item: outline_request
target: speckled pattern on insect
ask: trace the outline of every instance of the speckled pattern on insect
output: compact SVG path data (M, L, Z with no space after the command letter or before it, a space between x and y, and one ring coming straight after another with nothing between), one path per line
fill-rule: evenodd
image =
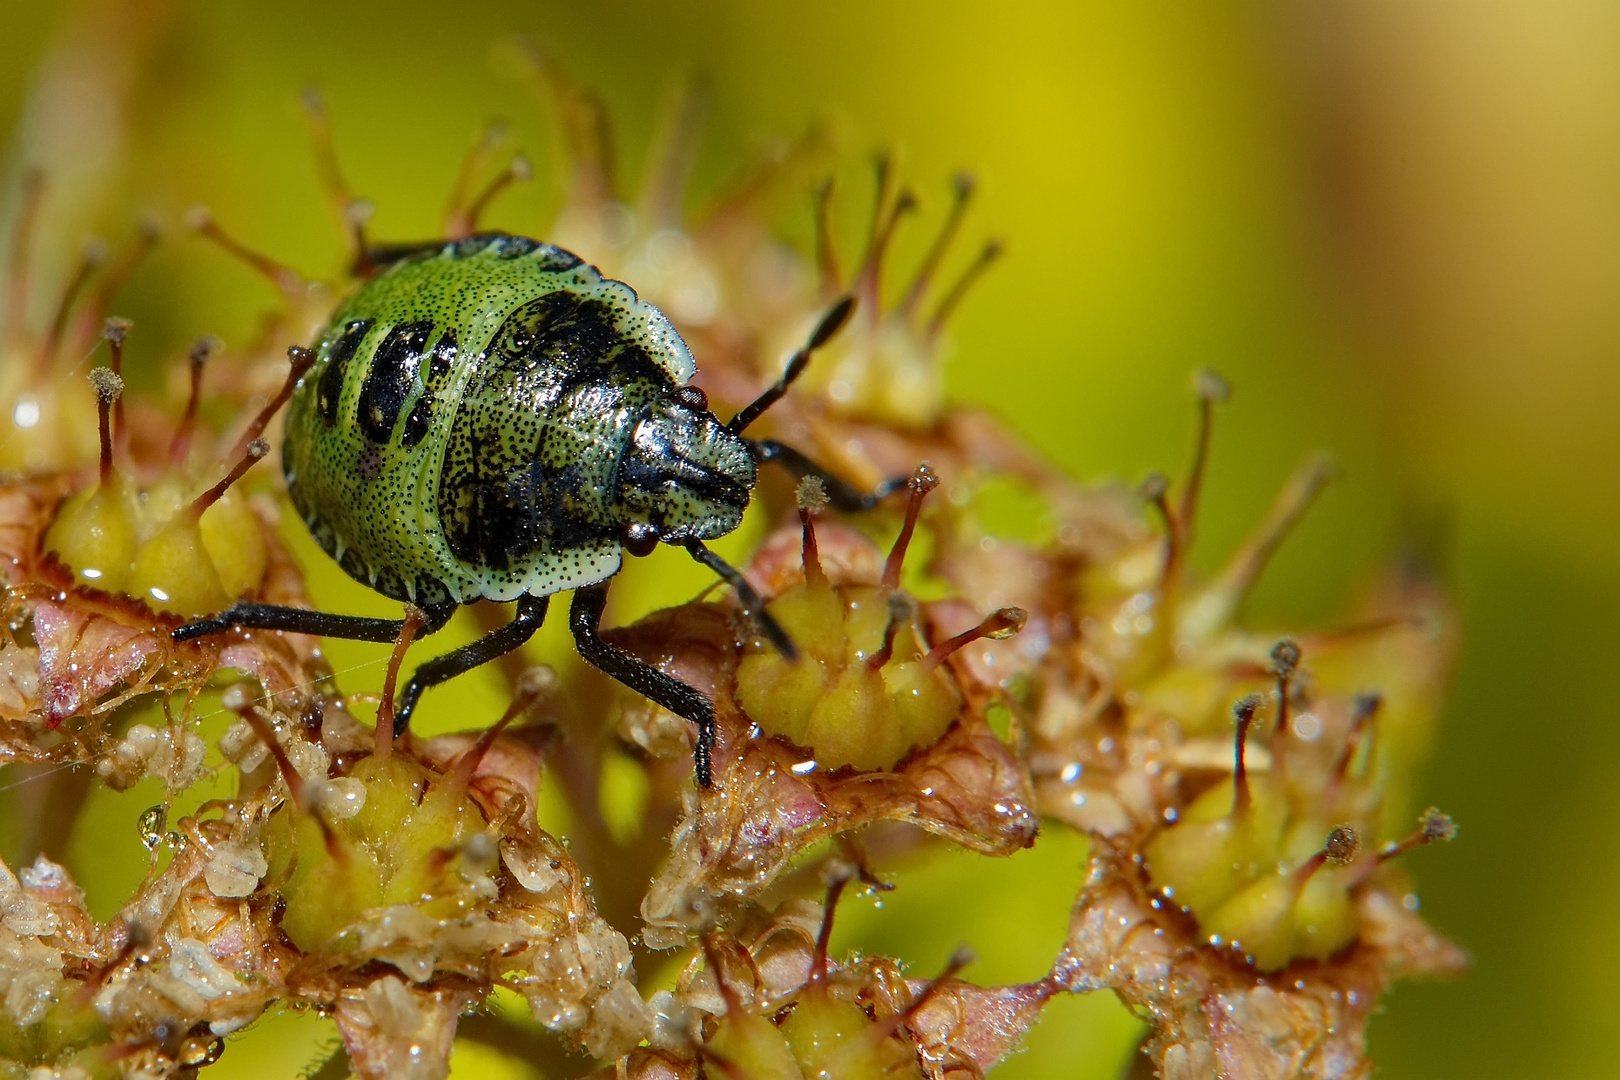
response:
M867 509L896 485L860 494L781 443L743 438L741 431L784 393L814 350L836 332L851 311L848 299L832 307L776 384L725 424L709 411L704 392L687 384L696 368L687 346L661 311L565 250L512 235L482 234L464 240L400 249L338 309L315 347L315 364L300 381L288 407L283 459L290 499L318 542L351 576L392 598L421 606L429 633L443 626L457 605L481 600L519 601L514 622L418 668L402 695L395 726L403 731L423 690L519 646L540 627L550 594L575 589L569 620L581 655L602 670L699 726L694 750L699 783L709 784L712 707L702 694L602 640L597 633L608 584L626 552L646 555L660 542L679 545L724 577L776 647L791 657L795 650L739 574L702 544L737 528L756 480L756 463L775 459L797 474L821 476L836 506ZM240 627L287 630L374 641L394 641L403 622L240 603L221 615L180 628L179 641Z

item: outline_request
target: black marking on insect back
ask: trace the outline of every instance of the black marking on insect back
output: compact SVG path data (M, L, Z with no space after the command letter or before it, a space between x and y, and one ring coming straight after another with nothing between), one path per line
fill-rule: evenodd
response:
M376 349L360 390L357 411L359 428L370 441L380 444L388 443L401 410L416 384L417 376L426 352L426 344L435 324L429 321L414 321L399 324L390 329Z
M466 564L504 573L534 553L562 552L616 538L619 528L612 512L614 477L632 431L671 382L640 345L621 334L606 302L560 289L533 299L513 311L501 325L463 394L447 440L439 493L441 519L452 555Z
M401 435L403 445L407 450L418 445L431 429L433 410L437 389L450 372L457 353L457 338L453 328L448 328L432 348L427 369L423 376L423 390L407 415Z
M346 370L363 338L372 325L370 319L351 321L329 349L327 365L318 381L316 403L318 415L328 427L335 423Z

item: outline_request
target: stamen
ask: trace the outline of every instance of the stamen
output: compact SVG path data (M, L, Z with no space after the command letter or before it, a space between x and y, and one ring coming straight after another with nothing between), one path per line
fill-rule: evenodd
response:
M881 584L883 589L892 590L898 587L904 559L913 535L923 501L927 494L938 486L939 479L925 462L918 465L907 484L909 496L902 528L887 558Z
M1278 700L1275 724L1272 731L1272 738L1286 738L1290 703L1290 684L1301 660L1301 650L1297 643L1289 639L1283 639L1275 644L1270 653L1271 669L1276 678L1276 691Z
M104 321L114 295L156 245L161 236L161 226L153 220L147 218L139 226L134 237L126 244L100 277L90 296L82 306L80 314L66 339L71 350L77 353L80 343L88 344Z
M222 697L224 707L237 713L251 728L272 757L294 803L309 813L321 830L327 852L334 860L347 863L348 853L325 817L312 806L307 785L292 763L289 756L277 738L274 728L260 713L242 684L236 684L226 689Z
M350 245L356 269L365 272L371 270L363 228L370 216L369 205L354 196L347 183L338 162L329 114L322 95L316 87L307 87L301 95L308 125L312 151L321 185L339 228Z
M198 517L223 496L226 490L238 480L255 464L269 453L269 444L260 437L249 443L239 461L223 479L197 497L189 506L188 511L194 517Z
M221 227L207 208L199 206L187 211L184 219L187 227L210 240L229 254L245 263L262 275L287 297L295 301L301 297L306 287L305 280L298 272L237 240Z
M1234 747L1234 794L1233 815L1237 816L1246 813L1252 803L1252 794L1247 774L1246 759L1246 742L1248 731L1263 699L1257 694L1248 694L1233 704L1233 713L1237 723Z
M457 758L450 770L447 788L458 795L465 792L482 761L501 733L516 719L529 713L539 701L551 695L557 683L556 672L549 667L541 665L526 669L516 682L513 699L497 723L484 731L472 747ZM378 731L392 731L392 715L386 728L379 722ZM390 687L383 700L392 701L392 695ZM383 741L381 734L376 736L379 744ZM390 751L393 740L388 739ZM389 751L380 751L385 755L384 760Z
M1348 824L1341 824L1332 829L1322 850L1313 855L1294 872L1292 882L1296 890L1302 889L1316 872L1326 865L1344 866L1354 862L1360 850L1360 841L1356 830Z
M1179 510L1175 517L1178 550L1184 553L1191 548L1198 503L1204 480L1211 446L1215 405L1226 402L1230 396L1230 387L1218 374L1208 369L1201 369L1195 374L1194 385L1198 403L1198 415L1193 455L1182 494Z
M410 645L427 620L425 613L407 602L404 606L404 619L389 660L376 717L373 757L381 764L386 764L391 758L394 739L395 690L400 669ZM503 718L502 724L510 721Z
M695 159L707 106L707 87L701 77L687 73L678 79L671 94L665 98L644 165L637 208L639 220L649 233L681 224L689 177Z
M708 968L713 974L717 988L725 1004L728 1016L737 1016L745 1013L745 1008L734 987L725 977L721 963L711 935L706 934L701 937L700 942Z
M1179 531L1174 513L1168 505L1168 479L1161 473L1153 472L1146 477L1138 488L1138 495L1157 510L1164 524L1164 552L1161 568L1161 592L1168 592L1178 574L1182 549L1178 537Z
M1271 557L1314 500L1333 473L1332 462L1325 457L1313 455L1300 464L1279 493L1265 519L1247 541L1237 550L1211 582L1181 614L1177 635L1184 641L1202 641L1230 621Z
M1028 614L1024 609L1016 607L1006 607L994 611L976 626L951 638L930 650L921 662L928 671L936 668L951 655L975 641L985 639L1003 640L1019 633L1027 623Z
M826 872L828 879L828 890L823 917L816 939L809 982L813 984L824 981L828 973L828 950L837 906L842 893L856 875L855 868L841 862L828 864Z
M168 455L170 462L177 467L183 465L189 456L199 408L202 378L205 366L209 360L223 345L217 337L207 336L194 343L189 353L189 392L186 406L169 448Z
M819 560L819 553L814 525L814 516L825 509L828 499L823 481L819 477L808 475L800 480L796 494L802 529L802 564L806 584L824 584L827 579Z
M110 415L113 403L121 397L124 387L123 380L108 367L96 367L91 370L88 377L97 395L100 449L99 471L100 481L103 486L109 483L113 475L113 442L110 427Z
M470 204L469 193L476 177L485 172L491 157L508 138L508 128L504 122L497 120L489 123L474 144L462 158L446 202L443 231L447 239L458 240L470 234L474 227L468 208Z
M881 647L866 660L867 669L874 672L880 671L892 659L894 642L900 627L916 615L916 601L906 593L896 591L889 594L887 603L888 609L888 618Z
M467 235L477 230L481 217L495 198L514 183L527 182L532 178L532 165L525 155L517 155L473 200L466 212L466 230L462 235Z
M237 441L238 453L248 444L260 437L275 414L290 397L303 376L315 362L316 354L311 350L295 346L288 348L289 371L286 379L274 398L264 406Z
M818 186L815 193L814 232L814 242L820 292L823 299L830 299L840 291L841 276L831 233L831 203L835 182L829 177Z
M1418 819L1419 828L1399 841L1386 844L1372 859L1366 860L1357 869L1352 885L1358 885L1380 866L1416 848L1439 842L1449 842L1455 838L1458 828L1453 818L1431 806Z
M917 208L917 201L914 193L907 189L901 191L878 232L857 275L855 290L869 306L869 310L875 315L881 308L881 277L884 261L903 217Z
M222 697L224 707L236 713L247 723L272 757L293 799L298 805L307 809L306 786L303 777L297 771L277 737L274 727L261 715L243 684L234 684L226 689Z
M67 280L59 297L35 361L36 372L43 373L55 358L76 299L95 271L106 259L106 247L97 241L84 244L78 262Z
M112 373L122 379L123 345L128 332L133 327L129 319L114 317L106 320L103 329L103 335L109 346ZM128 452L128 436L123 398L121 393L113 405L113 449L122 457Z
M948 959L945 968L935 979L931 980L904 1010L875 1023L868 1031L868 1038L875 1042L893 1035L901 1025L910 1021L935 997L956 974L976 960L976 955L973 950L964 944L957 947Z
M31 250L44 189L44 173L39 167L31 167L24 173L19 194L19 209L14 223L7 278L8 284L5 313L6 319L6 331L12 343L23 340L29 295Z
M873 207L869 225L867 241L861 264L863 268L872 262L876 254L892 179L892 159L889 152L881 151L874 155L872 163L874 171L875 187Z
M552 57L531 40L522 40L520 56L526 66L531 88L538 92L542 106L553 121L558 141L553 158L557 164L565 192L571 203L590 207L600 207L614 200L616 188L612 136L606 109L597 97L573 81Z
M788 388L802 373L814 352L826 344L842 327L855 306L854 296L845 296L830 306L815 326L805 344L790 357L781 377L751 402L736 413L725 427L732 434L737 436L785 394Z
M948 321L974 284L1004 252L1004 247L999 240L992 239L985 244L979 255L964 271L957 281L946 293L928 322L923 335L926 340L933 341L939 337Z
M953 202L946 219L936 239L920 263L915 277L902 302L900 309L907 319L911 319L919 307L926 291L945 256L956 238L975 190L976 182L971 173L960 172L953 179Z
M1354 701L1351 726L1346 736L1344 748L1335 770L1335 777L1341 781L1348 776L1352 762L1364 739L1372 730L1371 726L1383 704L1382 696L1377 693L1358 694ZM1367 761L1371 761L1371 740L1368 740L1369 751Z

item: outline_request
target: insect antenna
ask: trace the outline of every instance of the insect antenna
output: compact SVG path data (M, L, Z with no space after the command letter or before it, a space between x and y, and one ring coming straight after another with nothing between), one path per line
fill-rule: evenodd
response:
M765 608L764 602L742 574L710 550L698 538L684 540L684 546L694 559L713 570L731 586L737 595L745 616L754 619L763 634L789 662L797 660L798 651L792 640Z
M725 427L732 435L739 435L762 414L785 394L790 385L801 375L812 354L834 336L847 320L855 306L855 297L846 295L832 305L817 324L806 343L792 355L782 375L776 383L739 411Z

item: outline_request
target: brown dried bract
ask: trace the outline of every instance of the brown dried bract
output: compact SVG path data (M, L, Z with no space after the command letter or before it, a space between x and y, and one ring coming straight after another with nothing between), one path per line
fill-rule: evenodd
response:
M1365 1026L1382 993L1397 977L1459 973L1467 957L1404 907L1394 880L1375 881L1356 898L1363 927L1360 939L1343 954L1323 963L1298 963L1272 976L1263 975L1195 939L1188 919L1155 906L1141 870L1121 848L1109 848L1100 841L1072 915L1069 936L1051 977L1059 988L1078 993L1109 989L1151 1018L1154 1028L1145 1048L1164 1080L1205 1080L1218 1076L1311 1080L1351 1080L1372 1075L1372 1065L1365 1060Z

